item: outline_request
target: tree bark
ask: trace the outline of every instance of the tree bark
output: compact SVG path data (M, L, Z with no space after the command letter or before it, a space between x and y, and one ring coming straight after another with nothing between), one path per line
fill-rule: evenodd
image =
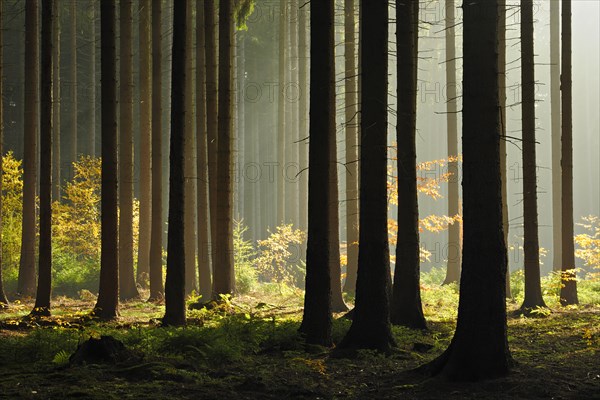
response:
M361 135L362 139L360 177L360 224L358 269L354 317L350 329L340 344L339 348L364 348L388 351L396 344L391 332L389 309L389 299L391 286L390 277L389 248L387 228L387 127L388 51L388 0L372 0L367 3L361 3L361 70L363 89L361 93Z
M391 323L417 329L426 329L426 324L422 308L420 292L420 257L419 224L416 159L416 124L417 102L418 44L418 0L405 1L396 0L397 46L397 74L398 78L397 95L398 102L397 123L397 133L398 215L398 225L395 269L391 308Z
M69 179L73 178L74 174L73 163L77 162L78 152L78 93L77 64L78 60L77 55L78 50L77 45L77 1L70 2L70 22L71 28L69 37L70 45L69 85L71 105L69 113L68 150L68 154L67 159L68 163L68 174L65 178Z
M572 51L571 0L562 0L562 56L561 60L562 122L561 156L562 176L561 186L562 190L562 282L560 293L561 305L569 305L578 304L577 286L575 268L573 226L574 222L573 213L573 145L572 116Z
M448 172L452 174L448 182L448 216L453 217L460 214L459 203L459 166L457 161L449 161L458 156L458 127L456 65L456 48L455 39L456 33L455 0L445 0L445 7L446 14L445 18L446 70L446 98L447 112L446 116L447 128L447 154L449 159L448 166ZM461 223L455 222L449 226L448 231L447 267L446 276L443 284L458 283L460 278L461 250L460 238Z
M95 2L91 2L89 6L92 14L91 19L91 28L92 36L90 46L90 75L91 73L90 82L90 105L91 109L89 115L90 120L87 123L89 127L89 130L87 142L88 143L87 154L92 157L96 157L96 81L96 7Z
M287 28L286 21L288 0L281 0L279 3L279 22L278 73L277 134L277 161L276 174L277 196L277 215L276 226L287 222L285 203L285 192L286 184L284 172L285 168L286 136L286 123L285 119L286 107L285 89L286 79L286 32Z
M38 109L39 89L39 15L39 4L37 0L27 0L25 4L25 44L26 48L25 56L25 113L24 152L23 200L21 252L17 291L22 296L29 297L34 294L36 286L36 277L35 264L36 252L35 248L36 240L36 213L35 204L37 177L37 144L39 113Z
M0 101L0 193L2 193L3 169L3 158L4 154L3 149L3 145L4 137L3 133L4 129L3 120L3 108L2 101ZM9 303L4 290L2 271L2 268L0 268L0 309L7 307ZM0 0L0 60L3 60L3 40L2 35L3 29L2 18L3 14L2 11L3 1ZM0 99L3 99L3 63L0 61ZM0 266L2 265L2 242L0 239ZM2 213L0 212L0 233L3 228ZM2 210L2 197L0 194L0 211Z
M307 127L308 123L308 104L309 92L307 74L308 55L307 42L307 16L306 6L299 9L298 18L298 84L300 93L299 98L299 116L298 120L299 128L299 170L302 171L308 167L308 131ZM302 229L307 229L308 205L308 186L307 172L301 172L298 178L299 186L299 227Z
M101 232L101 261L99 295L93 314L102 319L112 319L118 317L119 265L118 224L118 168L117 139L116 50L116 35L115 0L102 0L101 5L101 78L102 139Z
M163 211L162 190L163 192L162 175L162 56L161 36L162 0L152 0L152 143L151 147L152 155L152 211L151 226L149 278L150 282L150 296L149 300L153 301L162 299L164 290L162 276L162 263Z
M137 282L143 288L147 288L149 275L152 200L151 185L151 166L152 154L151 150L152 130L152 92L151 86L152 82L151 61L151 1L139 1L139 8L140 21L139 26L139 40L140 98L139 122L140 130L140 198Z
M233 248L232 187L231 173L233 126L233 58L234 31L233 18L233 5L229 2L219 2L219 57L218 106L218 144L217 167L217 216L216 239L216 261L213 273L213 298L218 299L220 295L234 293L234 273Z
M52 197L54 201L61 201L61 154L60 150L61 142L60 138L61 134L60 120L61 104L60 60L60 56L61 48L60 44L61 40L60 7L59 1L53 1L54 10L53 31L53 78L53 122L52 153L52 180L53 184L52 191Z
M42 5L41 50L41 90L40 123L40 225L39 252L39 274L35 304L31 314L49 316L50 312L52 272L52 137L53 133L52 118L53 59L53 48L52 37L54 17L54 0L46 0Z
M187 61L188 21L187 14L189 1L178 0L174 4L172 74L171 99L170 175L169 198L169 218L167 258L167 270L165 288L165 314L162 321L164 325L177 326L184 325L186 321L185 294L186 284L186 251L185 220L185 157L186 121L187 117L186 96L189 92L186 88L188 75Z
M442 375L451 380L476 381L507 375L512 363L507 338L505 283L507 261L502 225L502 206L499 155L500 129L499 113L497 37L498 21L498 0L474 0L465 6L464 17L463 119L463 167L464 235L460 298L456 331L451 343L446 351L426 367L434 375Z
M331 277L331 231L333 219L331 217L332 207L323 207L324 204L330 204L332 192L330 185L333 152L331 146L335 140L335 67L334 44L334 0L324 0L311 3L310 21L311 25L311 56L310 60L311 78L310 104L309 179L308 208L308 240L306 260L306 287L303 319L300 330L305 336L307 343L331 347L332 316Z
M552 271L560 271L562 263L561 210L561 111L560 72L561 74L560 58L560 5L559 1L550 1L550 85L551 107L551 134L552 138L551 153L552 187L552 211L553 243L552 252L553 256Z

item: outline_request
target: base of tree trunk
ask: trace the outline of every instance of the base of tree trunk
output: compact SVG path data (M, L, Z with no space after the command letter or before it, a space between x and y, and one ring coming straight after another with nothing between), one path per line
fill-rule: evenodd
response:
M92 318L98 319L104 321L109 321L117 319L119 315L118 311L114 311L104 310L101 308L97 307L92 310L91 314L90 314Z
M531 303L520 305L522 306L513 312L514 316L539 317L544 317L551 313L551 311L543 301L535 304Z
M36 317L47 317L51 316L51 312L49 307L34 307L32 311L30 312L30 316L35 318Z
M102 336L99 338L91 338L79 345L75 352L69 358L69 365L96 364L103 364L107 363L112 364L133 360L138 360L142 357L126 348L124 344L120 341L111 336Z
M350 309L348 307L343 300L340 300L332 302L332 307L331 311L334 313L339 313L346 312Z
M390 316L390 321L392 325L399 326L403 326L411 329L420 330L427 330L428 328L425 320L422 314L419 315L417 312L407 313L396 313L392 312Z

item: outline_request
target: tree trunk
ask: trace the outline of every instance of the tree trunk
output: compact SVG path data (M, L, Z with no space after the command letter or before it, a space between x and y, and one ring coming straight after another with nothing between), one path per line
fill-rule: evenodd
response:
M120 109L120 123L119 127L120 139L118 155L119 155L119 207L120 211L119 224L119 292L120 300L128 300L140 297L135 282L133 262L134 262L133 247L133 175L134 169L133 150L133 49L132 29L133 23L133 0L120 0L120 7L120 99L119 103Z
M188 1L175 1L174 6L173 29L173 53L172 58L171 115L170 160L170 171L167 264L167 270L165 288L165 314L162 321L164 325L179 326L185 324L186 320L185 295L186 265L185 223L184 219L185 211L185 147L187 111L186 104L186 95L190 92L186 88L188 75L187 60L188 22L187 13L189 12Z
M456 60L456 48L455 39L456 33L455 0L445 0L445 8L446 14L445 18L446 70L446 100L447 112L446 116L447 128L447 154L449 159L448 172L452 174L448 182L448 216L453 217L460 214L459 203L459 166L457 161L449 161L458 156L458 127L457 120L458 116L457 101ZM446 276L443 284L458 283L460 278L461 248L459 237L461 228L461 223L455 222L448 227L447 265Z
M521 0L521 45L522 129L523 194L524 218L524 249L525 257L524 264L525 282L524 301L520 309L524 311L546 306L542 297L539 257L538 220L537 205L537 186L535 136L535 95L534 50L533 5L533 0Z
M54 201L61 201L61 164L60 149L61 143L60 138L61 134L60 123L61 98L60 65L60 45L61 37L60 14L60 6L59 1L53 1L54 10L53 31L53 78L53 119L52 156L53 160L52 165L52 180L53 184L52 191L52 197Z
M52 139L53 131L52 127L53 77L53 43L52 43L54 0L48 0L42 3L41 54L41 83L40 128L40 214L39 263L39 274L35 304L31 314L36 315L50 316L52 268Z
M152 0L152 143L151 147L152 155L152 207L150 250L150 266L149 270L150 290L150 301L162 299L164 290L162 276L162 238L163 229L162 194L163 190L162 179L162 58L161 33L162 0Z
M562 59L561 72L562 108L562 124L561 155L562 177L561 186L562 194L562 284L560 293L561 305L567 305L578 304L577 285L575 273L575 267L573 227L574 222L573 213L573 152L572 111L572 52L571 0L562 0Z
M302 229L307 229L308 204L307 189L308 180L306 171L303 170L308 167L308 144L306 139L308 138L308 100L309 92L307 76L307 62L308 58L307 41L307 14L306 7L301 7L298 13L298 49L299 53L298 62L298 84L300 93L299 98L299 116L298 120L299 128L299 171L304 171L298 176L299 188L299 227Z
M101 225L101 261L99 295L93 314L102 319L112 319L118 317L119 265L118 224L118 178L117 131L116 58L116 35L115 0L103 0L101 4L101 74L102 146Z
M93 1L90 5L91 9L91 30L92 34L90 46L90 88L89 86L90 94L90 106L91 108L89 116L90 119L87 124L89 130L87 142L88 144L87 154L92 157L96 157L96 5Z
M39 111L37 102L39 97L39 56L38 52L39 42L39 4L37 0L27 0L25 5L26 9L25 21L25 77L25 121L24 144L24 156L23 197L21 255L20 260L17 293L28 298L34 294L36 285L35 257L36 253L35 247L36 241L36 208L37 158L37 146Z
M300 171L298 167L300 143L299 140L299 113L297 93L298 83L298 21L299 9L298 0L290 0L289 11L289 25L288 29L289 39L289 53L288 62L290 74L285 87L286 98L288 103L289 127L289 153L290 157L287 161L284 171L288 188L287 192L288 216L288 221L298 228L299 220L299 181L297 175Z
M3 133L4 129L3 120L3 108L2 101L0 101L0 194L2 193L3 169L3 158L4 154L3 149ZM3 283L2 268L0 268L0 309L7 307L9 303L5 293ZM2 20L3 12L2 14L3 1L0 0L0 60L3 60L3 40L2 36L3 28ZM3 99L3 62L0 62L0 99ZM2 242L0 239L0 266L3 265L2 261ZM2 214L0 211L0 233L3 228ZM0 195L0 210L2 210L2 196Z
M333 167L331 146L335 139L335 68L334 45L334 0L325 0L311 3L310 21L311 25L311 56L310 60L311 78L310 104L309 179L308 208L308 240L306 260L306 287L303 319L300 330L306 337L306 343L328 346L332 345L331 284L331 227L331 217L332 207L323 207L323 204L330 204L333 192L330 188L331 168Z
M185 170L185 214L184 223L185 245L185 293L190 294L193 290L197 291L196 265L196 163L194 107L193 64L193 36L194 30L193 19L192 0L185 1L187 6L186 15L186 57L185 67L186 71L185 102L185 119L184 123L185 131L185 144L184 148Z
M206 78L205 25L204 1L198 1L196 12L197 19L196 24L196 111L197 178L197 229L199 294L203 300L210 300L212 292L212 284L210 264L210 222L209 218L208 183L207 133L206 93Z
M502 206L499 155L500 129L499 113L497 40L498 0L473 0L464 11L463 128L463 167L464 235L460 298L456 331L451 343L445 352L426 367L435 375L440 374L451 380L477 381L506 375L511 367L512 361L508 347L505 297L506 251L502 229Z
M506 0L499 0L498 37L498 67L500 115L501 136L500 141L500 158L502 202L503 230L505 243L508 247L509 225L508 202L507 177L506 119ZM510 275L509 269L510 265L507 264L506 287L506 294L507 298L511 298Z
M553 237L553 245L552 249L553 259L552 265L553 271L560 271L562 263L561 208L561 128L560 57L560 5L559 1L550 1L550 84L551 106L551 131L552 143L551 152L552 188L552 215Z
M144 288L148 286L150 255L151 219L152 200L151 193L151 159L152 116L151 111L152 107L151 86L152 82L151 67L151 3L147 1L139 1L139 8L140 21L139 26L139 35L140 101L139 117L140 135L140 198L139 221L138 257L137 274L137 284Z
M357 80L355 34L355 0L345 0L344 12L345 16L344 24L345 70L345 125L346 183L346 227L347 259L346 278L343 291L354 294L356 287L356 279L358 256L358 234L359 230L358 221L359 214L358 209L358 150L357 123L358 111Z
M277 197L277 216L276 225L287 223L285 211L285 187L286 185L284 172L285 168L286 134L286 124L285 117L286 107L285 88L287 76L286 75L286 32L287 0L281 0L279 4L279 32L278 75L277 132L277 160L276 175Z
M398 225L395 269L391 308L391 323L417 329L426 329L426 324L422 308L420 292L420 259L419 224L416 159L416 135L418 48L418 0L406 1L396 0L397 46L397 74L398 80L397 93L398 105L397 120L398 206Z
M218 135L218 99L217 56L217 44L215 14L215 0L204 0L205 34L206 85L207 146L209 187L210 225L210 249L213 272L217 263L216 255L217 219L217 157Z
M233 126L232 127L233 105L233 46L234 42L233 5L229 2L220 2L219 9L219 41L218 124L217 187L217 205L216 256L217 261L214 265L213 298L218 299L220 294L232 294L234 289L233 235L232 205L232 184L231 173Z
M361 72L364 86L361 95L362 114L361 125L361 135L362 140L360 177L360 224L358 269L354 317L350 329L340 344L340 348L365 348L389 351L395 342L391 332L389 310L389 302L391 285L390 278L389 249L387 226L387 140L388 38L388 0L374 0L368 2L368 6L361 2L361 40L363 44L360 48L362 63Z
M69 85L71 105L69 112L69 120L68 153L67 157L68 165L68 175L64 178L72 179L74 175L73 163L77 162L78 152L78 101L77 56L78 49L77 44L77 1L72 1L70 5L70 21L71 27L69 39L70 41L70 54Z

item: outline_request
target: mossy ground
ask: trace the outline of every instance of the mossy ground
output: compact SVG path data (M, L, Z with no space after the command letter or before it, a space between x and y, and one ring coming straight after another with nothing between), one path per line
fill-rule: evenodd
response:
M0 399L51 399L77 398L86 399L148 399L179 398L202 399L335 399L417 398L432 399L460 398L479 399L533 399L537 398L576 399L600 398L600 307L591 305L570 309L553 308L551 313L541 312L534 318L510 316L509 321L509 343L516 365L509 377L480 383L452 383L416 374L409 371L441 354L449 342L454 330L457 297L455 288L429 286L424 283L423 300L429 328L426 332L394 327L394 333L399 347L392 354L383 355L368 351L360 351L352 358L334 358L326 348L305 346L297 331L301 315L301 296L297 293L238 297L214 309L189 311L189 325L184 328L160 328L158 323L164 309L162 305L137 301L122 303L120 320L109 323L98 323L86 318L94 303L93 299L79 300L55 298L52 318L36 320L23 319L33 304L27 301L0 312ZM116 365L68 366L68 357L82 340L103 334L110 334L123 341L127 347L143 354L143 359ZM336 319L334 326L334 339L338 343L351 323L346 319ZM516 310L520 304L509 301L509 310Z

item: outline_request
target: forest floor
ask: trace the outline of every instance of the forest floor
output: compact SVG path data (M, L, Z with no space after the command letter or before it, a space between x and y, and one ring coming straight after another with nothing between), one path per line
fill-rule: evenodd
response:
M0 398L11 399L180 399L450 399L600 399L600 307L591 305L568 309L554 307L551 312L541 311L533 319L511 315L508 322L509 345L516 364L510 375L504 378L478 383L453 383L409 372L440 354L451 340L455 324L456 298L447 302L445 293L424 293L424 304L429 330L419 331L393 327L399 348L387 355L362 350L350 358L334 358L328 349L305 345L297 332L301 316L301 296L297 293L289 293L285 296L240 296L211 310L191 310L186 328L163 328L158 325L164 309L163 305L137 301L121 304L119 321L101 324L88 318L95 299L84 296L84 300L57 298L53 301L54 313L52 317L35 320L26 318L33 302L13 303L9 309L0 310ZM81 342L102 335L112 335L134 351L135 356L118 363L97 365L69 366L69 357ZM339 342L351 322L340 317L334 323L334 341ZM508 311L515 310L519 304L510 302Z

